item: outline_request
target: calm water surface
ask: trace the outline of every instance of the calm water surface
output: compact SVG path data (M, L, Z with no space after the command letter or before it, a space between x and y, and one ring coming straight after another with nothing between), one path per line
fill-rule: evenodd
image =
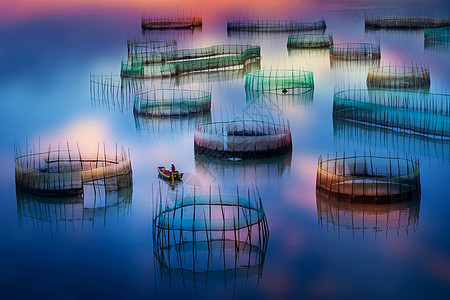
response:
M91 99L89 82L90 74L120 74L120 61L126 57L126 38L143 37L139 25L139 13L112 14L104 11L92 15L57 17L47 17L5 21L0 29L0 122L2 130L0 148L0 187L2 194L0 205L0 294L7 298L24 297L67 297L158 298L178 296L184 298L330 298L447 298L450 291L450 228L448 218L450 211L450 144L373 129L365 129L354 135L350 125L333 123L332 104L334 91L349 87L364 87L369 64L330 64L329 50L286 51L287 35L226 35L226 17L214 19L204 15L202 31L168 31L160 33L144 33L147 38L177 38L179 48L206 46L221 43L244 43L261 45L261 68L299 68L314 71L315 89L312 94L286 97L267 96L263 99L278 103L277 109L260 109L264 104L246 96L242 72L232 71L145 82L149 86L207 87L212 90L212 114L202 117L207 121L231 119L233 115L264 113L290 121L293 141L293 153L269 160L227 163L193 156L193 129L198 119L149 120L133 116L132 107ZM172 162L187 175L186 187L219 185L226 191L234 191L237 184L244 189L255 184L259 187L270 230L268 247L260 273L226 278L214 274L208 279L161 275L153 254L151 188L158 185L155 167L160 164L167 165ZM39 202L35 198L15 192L13 143L37 145L40 137L42 145L70 142L90 151L103 141L111 147L118 143L131 150L134 185L120 196L123 201L106 209L89 209L90 203ZM377 215L373 207L333 207L316 197L315 182L318 156L345 152L410 155L420 159L422 194L420 201L401 206L391 206ZM450 91L450 49L446 47L424 48L423 31L365 31L363 10L313 12L304 18L311 21L324 17L336 43L352 41L381 43L382 63L413 63L430 67L432 92ZM340 210L339 219L326 213L329 209ZM48 214L60 217L47 219Z

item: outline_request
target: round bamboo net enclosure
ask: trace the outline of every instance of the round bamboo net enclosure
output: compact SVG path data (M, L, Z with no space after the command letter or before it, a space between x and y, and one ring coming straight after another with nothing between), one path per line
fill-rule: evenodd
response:
M442 43L442 44L446 43L450 43L450 27L442 27L444 28L439 28L425 29L424 32L425 44L429 43L433 44L434 43L438 44Z
M365 24L366 28L403 28L407 29L422 28L427 28L444 27L450 25L450 19L446 18L438 18L419 16L384 16L380 17L365 17Z
M242 158L265 157L280 155L292 151L292 142L290 129L288 125L283 125L256 120L240 120L242 121L219 122L200 125L196 127L194 134L194 149L197 154L223 158Z
M380 235L385 237L398 236L403 232L409 235L409 231L414 231L419 222L420 203L420 199L398 203L390 204L373 204L351 203L339 201L332 195L327 195L317 192L316 199L318 217L320 226L325 228L329 231L331 230L340 236L347 233L351 233L354 238L359 237L372 236L376 239Z
M267 69L246 73L245 88L262 92L266 92L281 93L285 94L290 93L302 93L314 88L313 72L300 70L276 69Z
M409 158L389 157L384 157L368 155L359 155L347 156L324 159L319 156L318 163L316 185L317 190L326 195L333 195L339 201L380 204L385 203L393 203L407 201L420 197L420 172L418 160L414 160Z
M330 60L379 60L381 57L380 45L373 44L369 43L340 43L338 44L334 44L330 46Z
M445 139L450 139L450 95L407 91L366 90L358 89L352 89L339 92L334 95L333 108L333 117L367 125L374 126L411 134L421 135L432 138Z
M248 20L244 21L236 21L227 23L227 31L237 31L260 32L289 32L300 31L317 30L326 29L326 24L324 20L319 21L315 22L301 22L293 20L274 21L268 20Z
M125 77L138 77L138 78L175 76L186 73L200 71L241 67L260 59L260 47L256 46L236 44L226 44L222 45L217 45L203 48L187 49L182 49L170 51L156 52L144 52L133 55L126 61L122 62L121 71L121 75Z
M132 184L132 177L131 160L129 156L123 148L119 149L112 153L107 153L105 146L101 149L100 145L97 150L97 154L88 157L81 154L80 150L70 150L68 143L66 149L61 149L60 145L54 150L49 146L48 151L41 151L40 149L36 152L32 151L24 155L17 154L19 147L16 148L15 171L15 176L16 188L23 191L40 195L53 196L58 197L76 195L83 195L85 184L95 184L104 186L105 191L114 191Z
M368 88L391 89L424 89L428 90L431 84L429 69L421 66L382 66L377 68L369 69L367 77L367 84Z
M333 45L333 36L330 34L298 34L294 35L290 35L288 38L287 45L288 48L321 48L328 47Z
M135 95L135 98L133 110L135 114L151 116L178 116L209 112L211 107L211 93L206 91L198 90L176 89L156 89L144 93Z
M167 18L162 18L142 17L141 21L141 25L142 29L147 30L173 29L192 29L196 27L202 27L202 17L192 16L194 17L189 17Z

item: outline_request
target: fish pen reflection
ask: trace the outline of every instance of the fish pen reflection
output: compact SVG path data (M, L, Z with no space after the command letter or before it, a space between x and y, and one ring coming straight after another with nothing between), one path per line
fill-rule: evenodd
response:
M75 233L89 228L93 229L95 224L102 224L104 228L109 224L114 223L118 223L131 214L132 198L133 187L131 186L115 191L111 191L105 192L104 186L97 184L90 184L86 190L87 193L93 194L93 197L82 197L78 196L70 197L44 197L25 193L19 190L16 191L18 224L20 229L26 230L45 238L49 236L52 240L56 239L62 235Z
M419 222L420 198L416 198L410 201L393 204L368 204L341 202L336 199L333 195L324 194L317 190L316 197L317 210L319 226L333 232L337 233L339 238L348 232L352 235L353 238L360 237L364 238L368 235L377 239L378 236L383 234L387 240L393 234L398 237L405 232L408 235L411 230L414 231Z
M251 278L255 278L257 285L262 277L264 262L268 244L269 233L266 219L259 194L254 190L239 191L239 187L233 192L223 192L220 187L213 191L210 185L209 191L177 189L175 193L163 195L161 188L158 189L156 199L153 203L153 245L155 269L161 283L173 287L192 288L223 285L225 290L230 285L234 291L238 284L247 284Z
M253 109L255 116L258 112L264 119L266 116L279 117L283 114L286 116L295 111L297 112L303 108L309 108L312 106L314 95L314 89L311 89L305 92L298 94L285 94L267 93L246 89L246 100L247 102L246 111Z

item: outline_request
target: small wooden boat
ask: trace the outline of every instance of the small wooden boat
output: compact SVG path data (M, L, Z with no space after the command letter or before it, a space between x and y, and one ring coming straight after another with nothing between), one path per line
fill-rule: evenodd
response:
M171 180L172 182L172 183L176 180L181 180L184 174L177 171L174 171L172 172L168 170L161 166L162 167L157 167L158 173L158 174L162 179Z

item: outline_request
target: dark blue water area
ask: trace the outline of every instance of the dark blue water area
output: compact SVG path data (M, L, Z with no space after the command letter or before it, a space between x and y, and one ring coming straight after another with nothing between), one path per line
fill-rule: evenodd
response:
M4 298L180 298L187 299L234 298L238 299L305 298L416 298L445 299L450 293L450 222L450 145L446 142L366 127L356 135L339 129L332 116L333 95L337 90L365 86L369 65L353 63L333 65L329 58L329 50L302 50L288 52L286 48L287 35L227 36L225 20L213 20L206 17L202 31L142 33L139 24L140 14L100 13L82 16L34 18L2 24L0 31L0 124L2 129L0 148L0 189L2 193L0 204L0 295ZM293 142L293 154L271 159L247 162L226 162L195 157L193 146L195 120L178 119L164 120L141 119L133 115L132 105L117 105L92 99L89 74L120 74L120 62L127 57L126 39L135 38L176 38L180 47L200 47L223 43L261 44L261 68L299 68L314 71L315 90L311 96L265 96L279 103L277 110L271 112L290 124ZM263 202L270 233L267 250L256 273L219 272L193 277L191 273L169 272L155 259L152 235L152 190L161 185L155 166L173 163L186 174L185 188L219 186L226 192L234 192L237 184L243 191L257 184ZM130 150L133 172L132 195L118 205L96 210L88 209L84 203L65 203L15 192L14 142L20 143L23 153L27 143L37 147L40 139L44 149L49 143L93 148L104 141L112 150L116 142ZM421 200L399 208L394 205L377 215L373 209L329 207L316 197L316 177L318 156L345 152L418 157L420 162ZM425 47L423 30L407 31L393 30L365 31L363 10L343 10L321 12L308 16L313 19L324 17L336 43L353 41L381 43L381 65L411 63L430 68L432 92L450 93L450 47ZM234 70L227 73L187 75L179 78L147 81L148 86L206 87L212 91L212 120L232 119L244 112L253 112L261 105L246 96L242 71ZM199 251L197 258L200 263L207 259ZM242 256L239 263L247 264Z

